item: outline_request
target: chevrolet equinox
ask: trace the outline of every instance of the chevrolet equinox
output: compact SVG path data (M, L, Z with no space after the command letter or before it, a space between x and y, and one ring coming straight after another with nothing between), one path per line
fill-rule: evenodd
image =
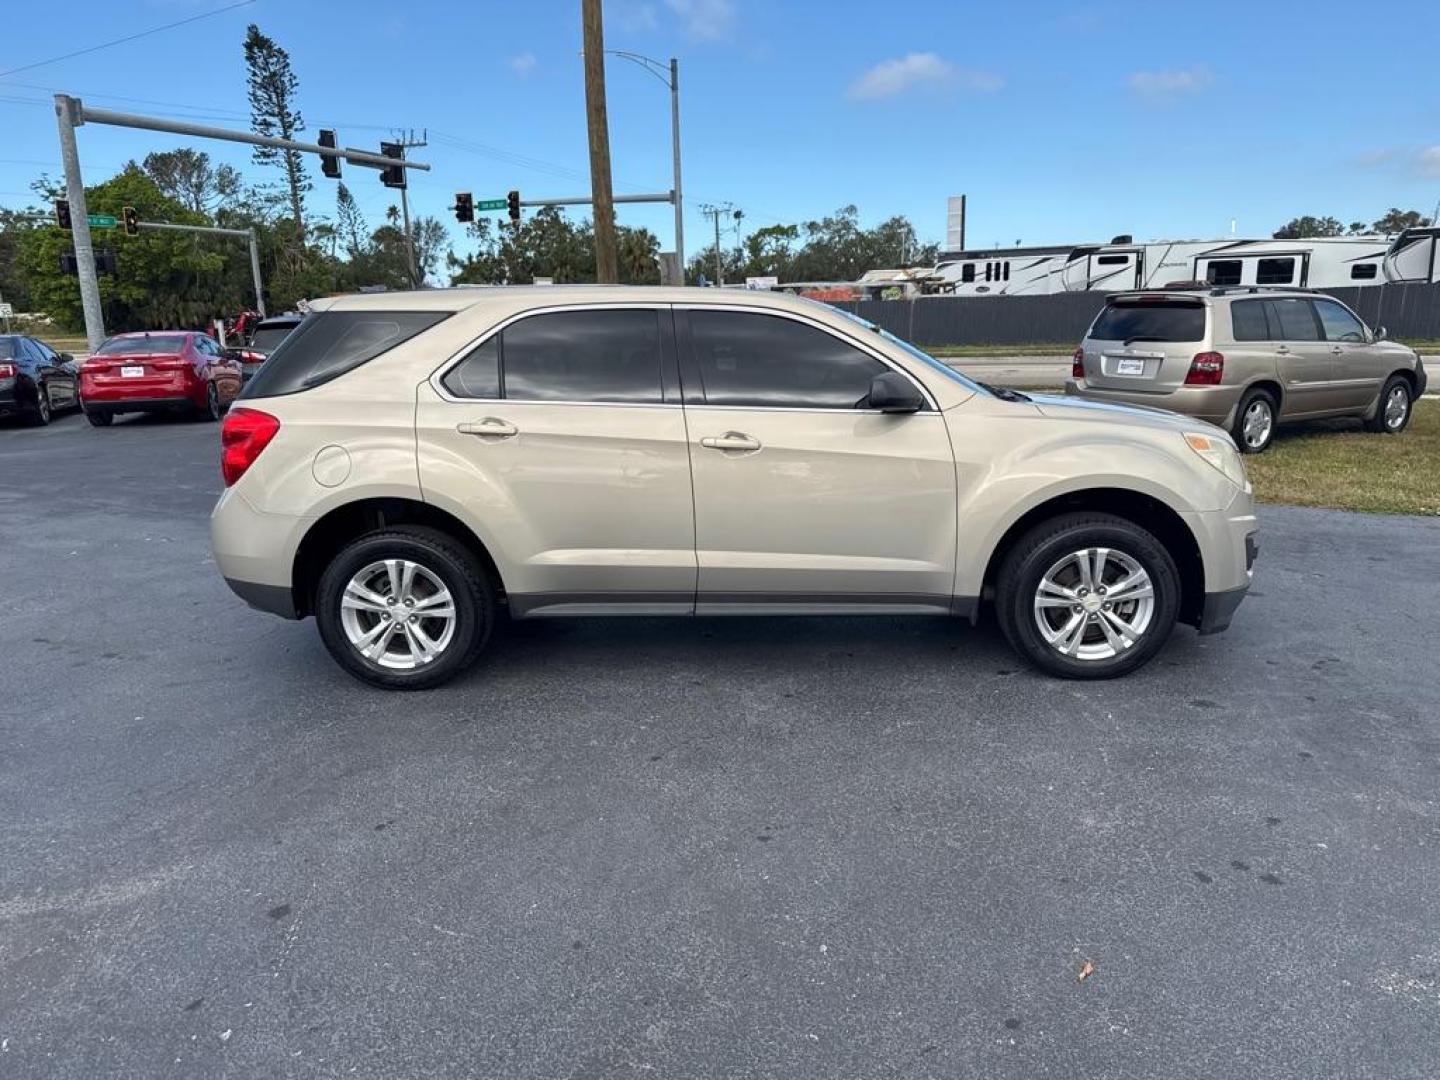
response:
M222 427L224 491L211 517L215 560L232 590L254 607L293 619L313 615L326 648L358 679L396 690L436 686L466 668L483 649L502 608L511 616L940 613L975 619L987 600L1010 644L1033 665L1059 677L1104 678L1135 670L1158 652L1178 620L1208 633L1224 629L1247 589L1256 549L1252 493L1234 443L1220 428L1162 411L992 389L972 381L891 334L826 305L783 295L715 290L593 286L493 288L350 296L319 302L251 380Z

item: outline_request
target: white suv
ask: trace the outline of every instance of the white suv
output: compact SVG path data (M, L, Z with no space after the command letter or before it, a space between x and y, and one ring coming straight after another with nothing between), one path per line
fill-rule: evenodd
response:
M822 304L780 295L692 289L566 287L465 290L358 296L320 302L249 383L223 427L225 490L211 521L216 561L233 590L254 606L291 618L315 615L325 644L343 667L366 681L392 688L432 687L463 669L480 651L502 606L513 616L923 613L974 617L990 599L1009 642L1037 666L1064 677L1112 677L1140 666L1160 648L1178 618L1206 632L1223 629L1246 591L1255 554L1253 502L1238 452L1221 430L1166 413L994 391L972 382L895 337Z

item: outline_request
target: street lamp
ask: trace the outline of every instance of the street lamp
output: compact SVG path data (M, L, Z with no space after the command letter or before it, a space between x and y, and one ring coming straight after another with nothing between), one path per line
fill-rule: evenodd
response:
M678 59L670 58L668 65L644 55L624 50L605 50L607 54L626 59L638 65L659 79L669 88L671 96L672 145L673 155L673 187L672 198L675 220L675 247L681 282L684 283L685 267L683 229L683 201L681 181L681 163L678 85Z

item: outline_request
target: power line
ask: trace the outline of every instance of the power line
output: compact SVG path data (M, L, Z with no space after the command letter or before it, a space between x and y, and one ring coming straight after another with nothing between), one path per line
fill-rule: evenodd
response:
M88 54L118 45L130 42L167 30L188 24L252 4L256 0L239 0L229 5L121 38L15 68L0 73L0 78Z

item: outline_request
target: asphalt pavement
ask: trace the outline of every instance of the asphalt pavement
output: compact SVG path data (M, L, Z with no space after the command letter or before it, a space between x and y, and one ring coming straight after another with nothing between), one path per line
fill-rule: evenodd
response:
M930 1077L1434 1077L1440 1050L1440 670L1435 663L1440 592L1440 521L1266 508L1255 588L1227 634L1201 639L1185 628L1144 672L1105 685L1056 682L1022 668L990 625L902 618L546 621L506 626L473 674L438 692L394 696L353 683L325 655L313 627L252 613L227 592L209 557L206 516L220 485L214 424L129 419L100 431L69 415L46 430L0 428L0 672L0 1077L339 1076L919 1078Z

